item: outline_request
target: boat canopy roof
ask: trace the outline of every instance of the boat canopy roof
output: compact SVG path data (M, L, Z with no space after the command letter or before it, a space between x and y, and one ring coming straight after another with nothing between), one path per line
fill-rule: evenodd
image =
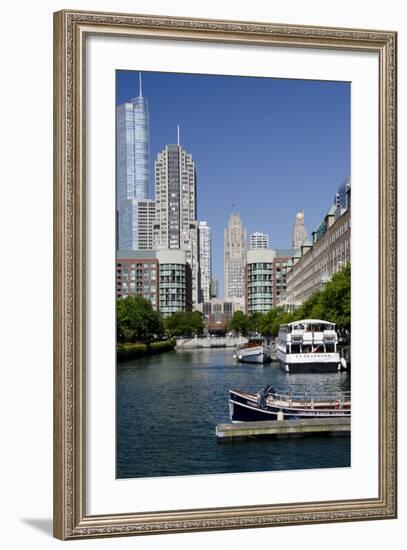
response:
M315 319L303 319L288 323L287 322L287 326L291 327L302 324L303 325L329 325L334 327L335 323L323 320Z

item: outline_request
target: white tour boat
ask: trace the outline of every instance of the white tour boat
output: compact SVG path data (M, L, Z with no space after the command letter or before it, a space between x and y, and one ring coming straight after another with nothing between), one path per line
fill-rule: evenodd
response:
M316 319L304 319L281 325L280 324L277 347L277 356L281 366L285 371L290 373L297 372L336 372L346 368L346 361L342 358L337 350L338 340L335 323Z

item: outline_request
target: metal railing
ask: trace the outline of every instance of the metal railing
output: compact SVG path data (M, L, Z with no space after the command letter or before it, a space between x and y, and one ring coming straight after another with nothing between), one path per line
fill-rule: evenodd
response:
M334 403L338 401L341 403L350 402L351 398L351 391L346 391L326 392L322 394L315 393L304 388L302 392L292 388L289 388L285 390L275 389L269 386L268 386L260 393L266 397L271 397L279 401L285 401L290 402L294 401L303 403L320 402L330 402Z

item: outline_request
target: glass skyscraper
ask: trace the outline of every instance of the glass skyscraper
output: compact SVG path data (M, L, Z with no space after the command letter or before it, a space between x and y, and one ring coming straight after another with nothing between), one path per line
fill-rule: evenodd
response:
M117 143L116 160L118 231L118 247L123 250L129 249L134 250L139 248L138 233L135 228L139 226L138 214L139 210L137 201L148 199L149 175L149 119L148 100L142 96L141 74L139 78L140 87L138 96L122 104L117 107Z

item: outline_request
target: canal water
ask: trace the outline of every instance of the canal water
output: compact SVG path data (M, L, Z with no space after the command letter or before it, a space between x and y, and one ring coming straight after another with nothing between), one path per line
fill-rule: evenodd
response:
M321 394L327 392L346 391L350 390L350 375L346 373L308 374L287 374L275 363L260 365L236 363L233 358L233 349L210 349L171 352L118 364L117 371L117 478L128 478L261 471L343 467L350 467L350 437L311 436L292 439L255 439L218 443L215 434L215 425L229 421L228 391L230 387L247 390L258 391L270 384L278 390L294 385L298 388L307 387L310 392Z

